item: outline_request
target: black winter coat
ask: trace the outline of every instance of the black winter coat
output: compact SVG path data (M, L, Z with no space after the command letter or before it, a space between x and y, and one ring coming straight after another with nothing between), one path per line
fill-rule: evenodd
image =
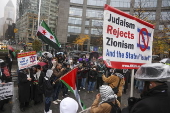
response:
M141 100L136 103L132 108L130 112L131 113L170 113L170 93L166 90L168 90L168 88L167 84L163 84L163 85L158 86L150 90L143 95L141 96ZM124 113L126 112L121 112Z
M91 82L95 82L97 78L98 72L97 71L91 70L89 74L89 81Z
M29 102L31 94L30 96L31 93L30 90L30 86L31 82L27 80L27 75L21 71L18 73L19 87L19 101L23 103L24 102Z
M47 77L44 77L44 82L43 80L44 88L44 93L45 97L52 97L53 91L54 87L53 89L53 83L52 85L53 81L53 80Z
M85 69L85 67L81 72L82 79L83 78L89 77L88 76L89 69Z

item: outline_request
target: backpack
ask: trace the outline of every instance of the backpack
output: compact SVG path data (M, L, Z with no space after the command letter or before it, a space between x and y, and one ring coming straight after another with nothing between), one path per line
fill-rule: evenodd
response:
M47 79L47 77L44 77L44 85L43 83L44 87L44 93L45 97L50 97L53 93L53 86L51 82L51 79Z
M112 106L110 113L121 113L121 109L120 108L117 104L118 103L114 104L111 102L105 102L103 103L107 103Z

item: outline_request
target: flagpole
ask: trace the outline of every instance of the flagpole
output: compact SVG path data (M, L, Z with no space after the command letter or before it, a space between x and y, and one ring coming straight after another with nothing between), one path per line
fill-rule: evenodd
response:
M39 6L38 19L38 28L40 24L40 17L41 5L41 0L39 0Z
M39 0L39 5L38 18L38 27L36 28L39 28L40 24L40 19L41 7L41 0ZM42 52L43 50L43 41L42 43Z

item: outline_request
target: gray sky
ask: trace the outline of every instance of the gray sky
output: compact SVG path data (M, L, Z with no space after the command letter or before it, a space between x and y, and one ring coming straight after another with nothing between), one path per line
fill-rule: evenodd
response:
M8 2L9 0L0 0L0 18L4 16L4 8ZM16 1L18 0L11 0L13 3L13 4L15 7L16 9Z

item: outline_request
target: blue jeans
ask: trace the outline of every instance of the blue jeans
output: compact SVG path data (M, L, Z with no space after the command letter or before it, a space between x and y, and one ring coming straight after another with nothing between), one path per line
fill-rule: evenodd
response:
M55 85L53 96L53 101L54 101L58 99L58 96L62 86L62 83L60 82L56 84Z
M84 87L85 89L86 78L82 78L81 87Z
M48 112L51 104L52 98L50 97L45 97L45 112Z
M93 82L89 81L88 87L88 91L93 91L95 84L95 82Z

